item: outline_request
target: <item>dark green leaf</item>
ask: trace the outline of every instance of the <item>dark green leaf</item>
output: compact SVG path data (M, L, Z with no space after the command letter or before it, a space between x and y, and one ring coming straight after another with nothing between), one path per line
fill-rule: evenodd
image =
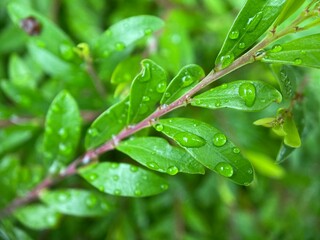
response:
M98 117L92 124L88 130L86 135L85 142L86 149L91 149L96 147L111 139L113 135L118 133L126 126L128 106L128 97L120 102L112 106Z
M96 193L83 190L71 189L57 189L59 190L49 191L47 190L40 193L40 199L47 205L58 212L65 214L77 216L99 216L106 215L110 211L111 207L109 202L105 196Z
M191 101L191 105L213 109L224 108L231 108L240 110L245 111L258 111L263 109L270 105L273 102L281 102L282 98L281 93L268 84L260 81L244 80L240 80L229 83L222 84L221 86L213 88L210 90L194 97Z
M265 31L270 27L277 17L282 9L286 1L284 0L247 0L245 5L237 17L227 36L220 52L216 60L216 70L222 69L228 66L238 57L254 44Z
M46 206L39 204L32 204L34 205L29 205L18 209L14 212L14 216L23 224L28 227L35 230L40 230L52 228L56 226L61 216L59 213L52 209Z
M45 128L44 141L43 145L44 157L44 161L49 168L51 165L53 172L57 171L56 167L65 165L72 159L76 150L80 136L81 128L81 118L79 110L77 104L70 94L66 91L61 91L56 97L53 101L49 109L46 117Z
M161 100L161 104L169 104L180 97L185 93L187 92L197 84L205 75L204 71L203 70L200 66L194 64L190 64L182 68L177 75L173 79L168 86Z
M284 64L307 67L320 68L320 34L314 34L297 39L286 43L274 45L272 48L266 51L264 56L261 61L268 63L275 63Z
M167 189L168 186L165 180L151 172L135 166L134 165L105 162L103 163L90 165L79 170L80 175L85 178L88 182L101 191L114 195L120 196L141 197L153 195L157 194Z
M171 175L175 175L179 172L182 172L194 174L204 173L204 167L200 164L187 152L182 149L175 147L171 146L167 141L161 138L155 137L140 137L138 138L134 138L120 143L117 147L118 150L126 154L143 165L151 169L161 172L165 172Z
M162 124L162 132L169 137L176 141L180 146L184 148L198 161L205 166L221 175L229 178L236 183L243 185L248 185L252 182L254 174L253 173L253 169L251 165L240 153L240 149L233 144L224 134L210 125L193 119L181 118L173 118L171 119L164 119L159 121L159 124Z
M146 59L141 62L142 70L140 74L136 76L132 84L130 94L130 101L128 119L129 124L138 122L142 120L150 114L155 111L155 109L167 87L167 76L165 71L158 65L150 60Z
M300 1L294 0L286 0L286 2L284 5L283 9L273 25L274 25L275 29L278 26L287 19L300 8L305 1L306 0L298 0Z
M296 148L294 148L290 147L283 143L281 145L276 159L276 163L280 163L287 159L293 152Z

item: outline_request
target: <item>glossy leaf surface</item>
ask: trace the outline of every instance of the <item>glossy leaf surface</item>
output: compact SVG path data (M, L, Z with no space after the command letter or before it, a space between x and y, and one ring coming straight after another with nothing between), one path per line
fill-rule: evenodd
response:
M165 172L171 175L177 174L178 172L182 172L194 174L204 173L204 167L198 162L187 152L183 149L171 146L165 139L156 137L141 137L137 138L134 138L120 143L117 147L118 150L128 155L132 158L138 162L151 169L161 172ZM157 125L158 129L161 125Z
M300 1L294 0L286 0L286 2L284 5L283 9L273 25L274 25L275 28L287 19L300 8L305 1L306 0L298 0Z
M259 38L272 24L275 20L282 9L286 1L284 0L247 0L246 4L240 12L232 26L227 36L220 52L216 60L216 68L217 70L225 68L231 64L238 57L254 44Z
M316 68L320 68L320 34L314 34L297 39L286 43L274 45L272 48L266 51L264 56L261 61L268 63L275 63L292 65L299 66Z
M221 85L201 94L194 97L191 101L191 105L213 109L224 108L231 108L240 110L245 111L258 111L263 109L270 105L273 102L281 102L282 98L280 92L268 84L258 81L244 80L240 80Z
M208 168L223 176L227 177L236 183L243 185L248 185L252 182L254 174L253 173L253 169L249 161L246 160L240 153L240 149L233 144L222 132L208 124L193 119L181 118L174 118L170 119L164 119L159 121L159 124L162 124L163 128L161 132L174 140L182 147L188 151L195 159Z
M52 209L58 212L65 214L77 216L101 216L105 215L110 211L111 207L109 202L105 196L92 192L84 190L74 189L60 189L51 191L48 190L41 192L40 197L41 200Z
M93 164L83 168L79 169L79 174L91 184L98 189L103 192L118 196L139 197L143 197L157 194L167 189L168 185L164 179L149 171L143 169L136 166L122 163L120 165L119 163L103 162L105 163Z

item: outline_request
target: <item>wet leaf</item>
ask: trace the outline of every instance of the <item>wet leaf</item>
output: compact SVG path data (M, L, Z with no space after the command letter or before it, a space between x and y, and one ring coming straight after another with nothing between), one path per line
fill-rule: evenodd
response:
M279 26L279 25L287 19L301 7L305 1L306 0L298 0L300 1L292 0L286 0L286 3L285 3L283 8L281 12L277 18L274 24L272 25L275 27Z

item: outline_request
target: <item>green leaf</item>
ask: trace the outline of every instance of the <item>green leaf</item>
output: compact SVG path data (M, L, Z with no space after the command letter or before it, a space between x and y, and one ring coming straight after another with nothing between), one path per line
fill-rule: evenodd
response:
M40 197L41 200L52 209L58 212L65 214L84 217L85 216L101 216L105 215L110 211L111 207L110 203L105 196L92 192L84 190L72 189L57 189L59 190L50 191L46 190L41 192Z
M274 102L280 103L282 99L281 93L268 84L260 81L240 80L229 83L226 83L221 85L201 94L194 97L191 101L191 105L196 106L213 109L224 108L231 108L240 110L245 111L258 111L263 109L270 105L273 101Z
M59 213L52 209L48 207L41 204L33 204L23 207L19 208L14 212L14 216L23 224L28 227L35 230L40 230L52 228L56 226L61 216Z
M157 194L167 189L168 186L165 180L151 172L135 166L127 164L119 163L104 162L99 164L93 164L83 168L79 169L80 175L96 188L103 192L118 196L141 197L153 195Z
M290 147L297 148L301 146L301 141L300 136L293 118L292 116L288 116L285 120L283 124L283 130L284 130L286 134L284 137L284 144L285 144Z
M118 150L128 155L135 160L145 166L153 170L161 172L165 172L171 175L175 175L179 172L183 172L193 174L204 174L204 170L203 166L199 163L183 149L171 146L165 139L156 137L141 137L137 138L133 138L129 140L122 142L117 146L117 150ZM161 125L157 125L158 128L162 126Z
M320 68L320 60L319 62L320 54L320 34L314 34L297 39L286 43L274 45L272 48L266 51L264 56L261 61L263 62L270 63L286 64L291 65L309 67L316 68Z
M246 4L240 12L232 26L227 36L220 52L216 60L216 69L219 70L225 68L231 64L238 57L253 45L266 30L270 27L277 17L282 9L286 1L284 0L247 0Z
M49 167L51 166L53 168L49 171L55 172L57 171L56 167L65 165L71 161L74 156L78 143L80 137L81 127L81 118L79 110L77 104L70 94L66 91L61 91L56 97L53 101L49 109L46 117L45 126L45 131L43 143L44 159L45 164Z
M273 25L275 29L278 26L287 19L301 7L305 1L306 0L298 0L300 1L292 0L286 0L286 2L284 5L283 9L280 14L276 20Z
M10 58L9 71L10 81L16 85L21 86L32 88L36 87L35 86L34 76L31 71L30 69L25 63L18 55L14 54L12 54Z
M166 89L167 85L167 76L165 71L158 65L149 59L146 59L141 62L142 70L140 74L136 76L132 84L130 94L130 101L128 119L129 124L138 122L142 120L150 114L155 111L157 105Z
M282 143L279 150L278 155L277 153L276 163L278 163L278 164L282 162L288 158L296 148L294 148L290 147L283 143Z
M92 124L89 128L86 135L85 139L85 143L86 149L92 149L104 143L112 138L112 136L118 133L126 126L128 107L128 98L125 99L118 103L112 106L99 116Z
M179 72L173 79L168 86L160 102L162 104L169 104L171 103L180 97L187 92L197 84L205 75L204 71L203 70L200 66L194 64L190 64L182 68Z
M130 47L139 40L149 35L163 27L164 23L161 19L153 16L142 15L128 18L118 22L113 25L98 38L93 47L94 55L97 57L104 58L110 56L112 53L124 51L126 48Z
M159 120L159 124L162 124L162 128L161 132L176 141L179 145L187 150L195 159L208 168L223 176L227 177L236 183L243 185L249 185L252 181L254 176L252 166L240 153L240 149L233 144L223 133L210 125L193 119L181 118L173 118L171 119L167 119Z

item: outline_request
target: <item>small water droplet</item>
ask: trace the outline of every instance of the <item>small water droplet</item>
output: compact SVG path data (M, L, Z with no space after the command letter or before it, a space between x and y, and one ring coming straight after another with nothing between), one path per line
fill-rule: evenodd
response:
M150 101L150 97L148 96L143 96L142 100L143 102L147 102Z
M107 203L103 202L100 204L100 208L103 210L108 210L109 209L109 205Z
M222 103L220 102L222 101L218 100L215 102L215 107L220 107Z
M147 36L151 35L153 31L152 29L148 28L144 30L144 35Z
M140 169L136 166L132 165L130 167L130 171L132 172L136 172Z
M247 172L248 174L252 174L253 172L252 168L251 170L250 168Z
M91 128L88 130L88 134L92 136L93 137L97 136L99 133L97 129L95 128Z
M277 44L273 46L271 50L271 52L275 52L274 53L282 51L283 48L282 47L280 44Z
M233 153L237 154L240 153L240 149L237 147L235 147L232 149Z
M141 190L137 188L136 190L135 188L134 195L137 196L141 196L142 195L142 191Z
M67 193L62 193L58 195L58 201L62 202L66 202L70 197L71 196Z
M113 194L117 196L121 195L121 190L117 189L115 189L113 193Z
M87 178L89 181L93 181L98 178L98 175L96 173L93 173L89 174Z
M231 31L229 35L229 37L230 39L234 40L239 38L239 31L237 30L233 31Z
M163 131L164 127L162 124L156 124L155 127L156 131L160 131L159 132Z
M260 22L263 16L263 12L258 12L257 14L250 18L248 20L246 28L247 32L253 32L256 28Z
M244 49L246 46L247 45L243 42L240 42L238 46L240 49Z
M56 222L57 216L56 214L48 214L50 215L46 216L46 220L49 225L52 225Z
M118 181L119 180L119 176L117 175L115 175L111 178L115 181Z
M303 64L302 63L302 59L301 58L297 58L294 60L294 64L297 65Z
M201 137L191 133L187 132L180 132L182 133L178 133L174 136L174 140L178 142L180 144L185 147L192 148L198 148L205 145L206 143L206 141Z
M233 173L234 173L233 168L231 165L225 162L221 162L219 163L215 166L215 170L221 175L225 177L232 177Z
M119 167L119 163L117 163L113 162L112 164L111 162L111 168L116 169Z
M172 166L170 167L166 170L166 174L167 173L171 175L176 175L179 171L179 170L176 166Z
M109 50L105 50L103 53L103 57L107 58L108 57L109 57L111 53L110 52Z
M167 190L168 189L168 185L166 184L161 184L160 187L162 190Z
M149 81L151 77L150 64L147 62L143 62L143 66L142 73L141 73L139 81L141 82L145 82Z
M68 136L68 134L65 128L60 128L58 132L58 133L61 137L62 139L66 139Z
M213 144L218 147L220 147L226 144L227 140L227 137L222 133L216 133L213 138Z
M157 163L155 162L147 162L146 164L148 168L152 169L153 170L159 170L160 169Z
M244 83L240 85L239 89L239 93L240 97L244 100L246 106L251 107L252 107L255 101L256 97L256 91L255 86L251 83Z
M125 44L121 42L117 42L119 43L116 43L115 47L117 51L123 51L125 48Z
M228 84L226 83L222 84L221 87L222 89L226 89L228 86Z
M164 93L166 89L167 85L168 84L164 81L161 82L157 85L156 90L158 93Z
M148 176L147 175L143 175L142 178L143 180L147 180L148 178Z
M98 201L97 197L93 195L89 196L86 200L86 204L88 208L92 208L96 206L98 202Z
M200 99L196 99L195 102L196 105L198 105L202 104L202 101Z
M191 85L194 81L194 78L192 76L188 75L187 75L183 77L182 78L182 87L186 87Z
M220 58L221 66L223 68L225 68L232 64L234 61L234 56L231 52L230 54L225 55Z
M167 92L163 95L167 98L169 98L171 95L171 93Z

